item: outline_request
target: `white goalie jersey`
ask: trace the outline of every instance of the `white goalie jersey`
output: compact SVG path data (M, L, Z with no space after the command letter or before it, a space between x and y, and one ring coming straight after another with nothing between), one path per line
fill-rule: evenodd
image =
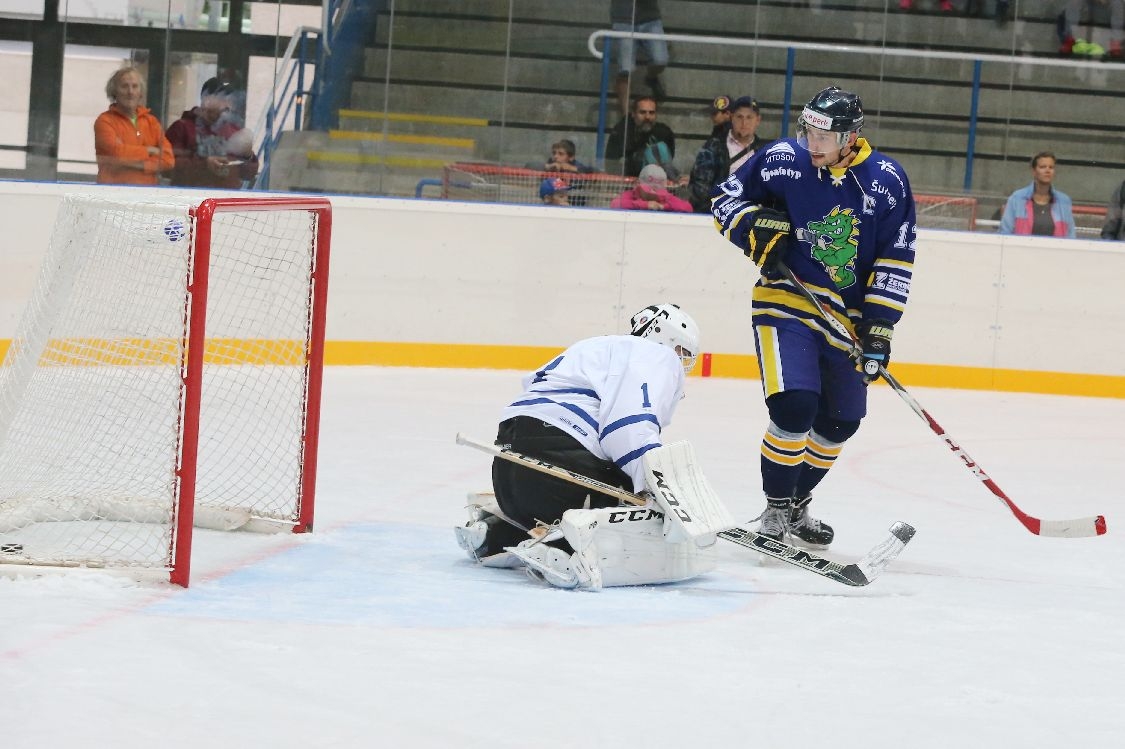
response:
M501 421L521 415L539 419L570 434L595 456L613 462L632 478L634 492L646 489L645 474L641 458L648 451L661 446L661 430L670 424L675 408L684 396L685 375L680 358L667 346L632 335L612 335L585 339L574 344L542 368L523 379L524 393L503 410Z

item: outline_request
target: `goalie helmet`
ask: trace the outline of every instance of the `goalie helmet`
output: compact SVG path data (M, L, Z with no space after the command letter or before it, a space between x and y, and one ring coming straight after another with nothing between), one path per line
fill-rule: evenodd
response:
M649 339L673 349L680 357L686 374L694 367L699 351L700 331L694 320L677 305L669 303L662 303L648 306L633 315L630 320L630 331L631 335Z
M830 86L817 93L805 106L798 120L798 142L807 149L809 128L836 133L836 140L841 148L846 146L850 133L859 131L862 127L864 119L861 99L857 95L834 86Z

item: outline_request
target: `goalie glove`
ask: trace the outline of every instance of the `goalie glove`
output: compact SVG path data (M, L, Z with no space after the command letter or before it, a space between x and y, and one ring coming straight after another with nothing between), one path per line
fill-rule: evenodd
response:
M762 271L764 275L776 272L778 267L784 259L784 255L790 243L791 227L789 218L784 212L769 208L760 208L751 215L751 223L747 238L747 246L744 252Z
M878 319L870 321L864 321L857 324L856 329L858 340L858 350L856 354L857 366L864 378L865 382L870 383L878 378L880 366L885 368L889 362L891 351L891 341L893 334L893 324L885 320Z

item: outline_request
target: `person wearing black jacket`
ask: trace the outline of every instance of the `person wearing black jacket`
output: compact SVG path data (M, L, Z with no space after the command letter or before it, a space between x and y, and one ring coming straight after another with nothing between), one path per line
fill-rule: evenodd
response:
M730 104L731 118L729 124L716 127L697 155L689 180L689 199L695 212L708 214L711 210L710 196L713 186L725 180L738 167L769 142L757 135L757 129L761 121L758 103L751 97L741 97Z
M635 177L639 175L642 168L648 164L657 164L664 168L670 179L675 179L676 171L672 163L675 153L675 136L670 127L657 121L657 102L653 97L641 96L634 101L631 116L624 118L610 131L605 154L607 159L623 159L623 176Z
M1101 231L1101 238L1107 240L1125 240L1125 221L1123 217L1125 213L1125 181L1114 190L1107 205L1106 220Z

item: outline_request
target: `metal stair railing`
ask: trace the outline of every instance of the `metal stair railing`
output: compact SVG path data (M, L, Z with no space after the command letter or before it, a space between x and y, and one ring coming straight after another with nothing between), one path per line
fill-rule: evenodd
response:
M315 51L323 41L322 29L301 25L294 32L284 53L275 66L274 85L271 95L265 104L252 132L261 138L256 151L260 166L258 177L254 184L255 189L269 190L271 155L278 143L287 123L292 118L292 130L299 131L303 129L304 122L305 100L312 92L312 77L306 70L309 60L309 44L316 45Z

